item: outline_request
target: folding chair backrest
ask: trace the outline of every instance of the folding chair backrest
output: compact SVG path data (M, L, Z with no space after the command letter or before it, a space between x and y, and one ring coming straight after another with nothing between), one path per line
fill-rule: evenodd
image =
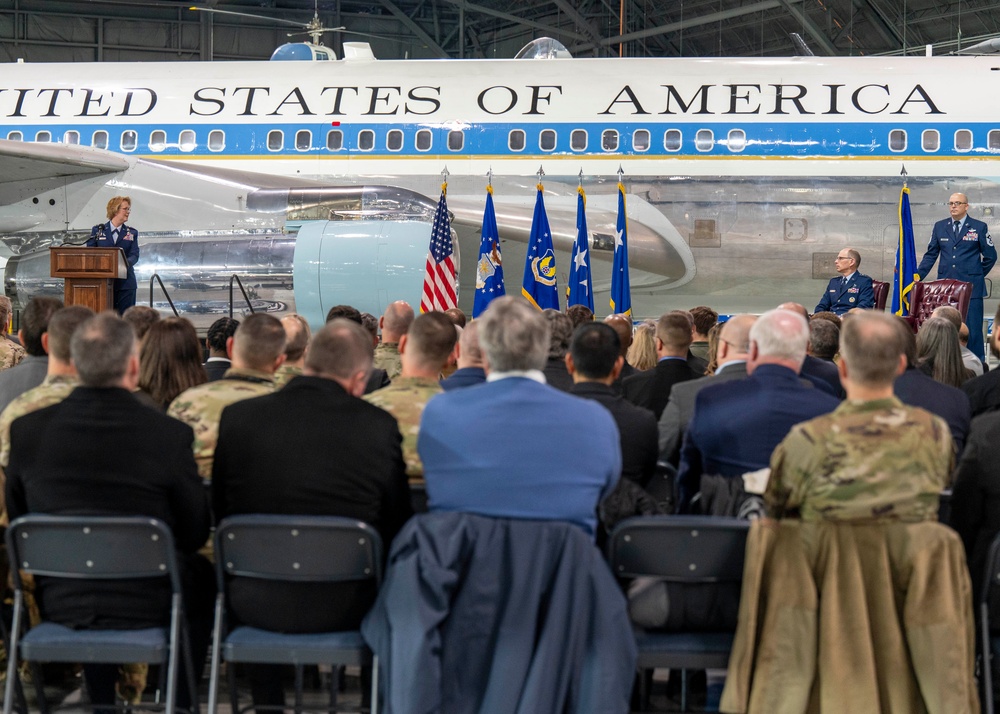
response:
M648 516L628 519L619 524L611 534L608 544L609 564L616 577L629 578L648 576L661 578L667 581L686 583L706 583L741 580L743 571L745 545L750 522L742 519L694 516Z
M27 515L12 522L7 530L6 539L16 583L19 570L35 575L74 579L130 579L170 576L175 592L180 590L173 537L168 527L162 521L145 517Z
M244 515L225 518L217 529L215 550L218 567L225 575L273 580L308 582L327 582L374 579L378 585L381 581L382 542L378 532L363 522L353 519L329 516Z

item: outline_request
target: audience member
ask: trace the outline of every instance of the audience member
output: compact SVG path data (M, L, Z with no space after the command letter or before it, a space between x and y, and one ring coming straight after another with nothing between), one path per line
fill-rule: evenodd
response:
M982 376L975 378L964 383L961 388L969 398L973 417L991 411L1000 407L1000 369L994 369ZM994 357L1000 360L1000 308L998 308L993 324L993 329L989 339L989 348Z
M386 549L411 512L399 431L392 416L361 399L372 367L373 351L368 333L356 322L335 318L314 334L307 351L305 373L275 393L231 404L222 412L212 478L213 506L217 520L236 514L258 513L342 516L370 523L380 534ZM372 582L292 583L238 579L231 584L229 607L240 623L280 632L297 633L355 629L376 597ZM284 706L280 674L273 666L255 666L251 681L254 706Z
M844 391L840 381L836 365L811 355L807 353L800 372L800 376L808 380L815 386L841 399L844 397ZM779 305L778 309L790 310L802 316L808 322L810 318L805 307L800 304L788 302Z
M207 381L214 381L222 378L231 365L231 356L229 350L230 341L238 327L240 321L227 317L223 317L215 321L209 328L205 342L208 352L208 357L204 364L207 377Z
M630 316L618 313L610 315L603 321L615 330L619 338L623 360L622 368L618 377L613 384L616 393L621 393L621 384L624 379L637 373L637 369L628 362L627 355L633 340L633 324Z
M901 342L907 362L906 368L894 381L894 394L900 401L909 406L922 408L944 419L948 425L953 438L956 454L961 454L969 431L971 415L968 396L961 390L936 381L917 368L917 339L908 322L901 317L897 317L896 322L899 329Z
M0 411L6 408L14 398L41 384L47 374L48 358L41 339L48 329L48 323L52 315L64 305L61 300L49 297L33 297L21 314L18 337L27 355L15 367L0 371Z
M810 319L823 319L829 321L837 327L838 335L842 327L842 318L833 312L824 311L814 313Z
M284 350L285 360L274 373L274 382L275 388L281 388L295 377L303 373L307 346L311 337L311 331L308 321L301 315L293 313L281 318L281 324L285 332L286 340Z
M917 335L917 368L937 381L958 388L972 377L972 373L963 365L958 338L958 331L948 319L931 317L922 324Z
M457 307L455 308L450 308L443 313L452 321L452 323L456 326L463 329L467 326L467 317L463 311Z
M387 387L364 397L366 401L387 411L396 419L402 438L402 448L407 477L412 481L423 479L423 468L417 449L421 418L425 407L429 400L444 391L439 382L441 370L452 351L456 341L456 330L450 319L442 312L428 312L415 318L406 334L402 335L398 346L402 365L402 370L399 376Z
M688 365L695 371L698 376L704 376L707 372L708 360L695 355L691 350L689 346L686 356ZM694 315L689 311L685 310L676 310L675 313L686 316L691 327L692 340L695 333Z
M810 340L807 354L821 360L833 363L837 354L839 343L840 331L832 321L814 318L809 321L810 331Z
M144 340L145 336L152 324L160 320L161 316L159 312L152 307L139 305L133 305L125 310L121 317L132 327L141 350L141 346Z
M678 476L678 503L680 512L689 512L694 494L701 492L701 512L715 515L738 515L744 507L752 510L756 504L745 494L756 492L744 484L744 475L767 467L774 447L786 436L793 425L833 410L839 401L825 392L805 384L798 377L807 349L809 330L806 320L794 312L779 309L762 314L749 329L748 378L709 385L697 393L693 414L683 441Z
M708 362L705 372L705 377L715 373L719 366L718 361L719 335L722 323L717 323L708 331Z
M949 305L939 305L931 314L932 318L943 318L953 324L958 332L960 352L964 366L971 371L973 376L981 376L984 372L984 363L968 348L969 332L958 309Z
M69 348L82 384L59 403L20 417L11 426L6 491L11 520L27 513L129 515L159 518L171 528L179 554L193 662L203 662L207 651L214 599L214 578L210 564L195 553L209 535L210 516L205 490L198 476L191 448L193 437L191 428L140 404L130 393L138 385L139 359L132 328L114 314L106 313L88 319L73 334ZM171 593L164 579L118 580L39 579L35 580L38 601L45 618L70 627L131 630L165 625L170 614ZM109 705L114 702L118 665L84 664L84 673L92 705ZM187 708L192 698L183 676L179 683L178 706Z
M717 359L718 367L714 374L676 384L671 389L668 401L658 423L658 439L659 459L675 465L679 463L680 449L686 429L694 411L695 399L702 389L713 384L746 378L750 347L749 332L757 318L752 315L735 315L719 326Z
M494 517L562 520L576 523L590 534L595 534L597 503L613 489L622 470L618 430L609 412L599 404L566 394L544 383L543 369L549 345L549 324L543 315L520 299L508 296L496 299L477 320L489 381L478 387L447 392L431 400L425 408L417 445L423 463L430 511L462 511Z
M0 338L0 372L16 365L22 361L26 354L24 348L10 337L13 310L10 298L0 294L0 330L2 334Z
M549 322L550 334L549 352L543 373L548 384L567 393L572 389L573 381L566 368L565 357L568 351L574 327L571 319L565 314L553 309L542 310L543 317Z
M360 313L362 327L371 335L372 339L373 349L378 346L380 340L379 335L378 318L368 312Z
M140 359L139 388L160 410L165 411L173 400L185 390L207 381L206 372L201 360L201 348L193 325L185 318L171 317L156 322L147 333Z
M274 374L284 361L286 334L281 322L267 313L255 313L245 318L230 341L227 350L232 356L232 365L222 379L197 385L185 390L170 403L167 413L192 427L195 437L193 447L199 475L206 480L211 478L213 459L218 438L219 423L223 409L232 403L273 392L276 388Z
M486 381L482 351L479 341L479 322L474 320L463 328L457 344L457 370L451 375L441 381L441 387L445 391L481 384Z
M565 313L570 319L574 330L583 324L594 321L594 313L587 307L583 305L577 304L567 307Z
M663 314L656 325L655 344L658 361L654 369L633 376L623 381L623 396L634 404L650 409L658 421L668 400L671 387L677 383L697 378L702 375L690 367L688 357L692 333L690 314L683 311L674 311Z
M634 330L633 341L626 354L626 361L638 372L646 371L654 368L657 363L655 330L656 332L656 323L650 319L638 324Z
M397 301L390 304L386 309L379 322L382 334L381 341L374 351L374 367L385 369L389 379L394 379L400 374L402 367L398 346L400 339L408 330L414 319L414 312L412 307L404 301Z
M362 314L354 307L347 305L338 305L331 308L328 312L326 318L326 324L330 323L334 319L341 318L349 320L363 326ZM376 390L386 387L390 384L390 379L385 369L374 367L370 370L370 375L365 390L365 394L369 394Z
M690 349L693 354L706 362L710 361L708 333L718 322L718 313L707 306L699 306L691 309L694 326Z

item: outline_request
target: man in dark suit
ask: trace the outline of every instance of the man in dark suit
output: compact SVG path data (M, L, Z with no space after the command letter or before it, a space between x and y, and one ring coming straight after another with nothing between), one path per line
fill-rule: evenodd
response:
M979 377L966 381L961 387L962 391L969 397L972 417L992 411L1000 408L1000 369L994 369ZM994 327L989 339L990 350L996 358L1000 358L1000 315L1000 309L998 309L993 323Z
M361 325L345 319L333 319L314 335L307 351L304 375L293 378L281 391L229 405L222 413L212 475L212 500L217 521L234 514L257 513L342 516L364 521L380 532L385 548L412 513L397 421L388 413L360 399L372 370L373 350L370 337ZM245 624L283 632L316 632L356 628L375 597L371 583L298 584L237 580L231 589L229 606L236 617ZM255 705L284 705L280 677L265 667L253 676Z
M462 328L458 344L457 364L458 368L449 376L441 381L442 388L446 391L476 385L485 382L486 375L483 363L482 352L478 337L479 325L478 321L472 321Z
M840 276L831 279L814 312L832 312L839 316L856 307L868 309L873 308L875 304L872 278L858 272L861 260L859 252L851 247L840 250L835 261L835 268Z
M986 224L967 215L968 199L964 193L953 193L949 200L950 218L939 221L934 225L928 247L917 269L922 281L938 260L937 279L952 279L972 283L973 291L966 317L966 324L969 329L969 347L980 360L984 359L982 324L983 320L983 300L985 293L985 277L997 261L997 252Z
M678 479L678 504L681 512L686 512L695 494L705 489L705 478L740 479L744 474L768 467L773 448L785 437L792 426L835 409L840 403L835 397L801 382L798 374L805 356L809 335L808 324L799 314L779 309L762 314L750 329L750 348L746 379L707 386L698 393L693 414L682 446ZM711 503L703 503L703 512L712 513Z
M207 332L205 342L208 352L208 357L204 365L209 382L221 380L225 374L231 367L232 340L240 323L235 318L223 317L212 323Z
M671 390L669 400L659 420L658 427L658 437L659 459L677 466L683 436L694 410L695 399L700 390L712 384L746 378L749 355L749 332L756 319L754 315L735 315L722 325L718 345L718 367L715 374L675 384Z
M137 284L134 268L140 253L137 230L125 224L129 217L131 208L131 199L127 196L115 196L107 203L107 212L108 222L93 226L91 237L86 243L87 247L119 248L123 250L127 265L127 277L123 279L116 279L114 286L114 308L120 315L128 308L135 304Z
M669 398L670 391L674 384L703 376L690 367L687 361L692 335L692 325L690 314L684 311L676 311L663 314L657 324L655 338L658 362L654 369L634 375L622 382L623 395L629 402L651 410L656 418L659 419Z
M131 394L138 382L138 354L131 326L107 312L90 319L74 332L69 350L82 384L60 403L23 416L11 424L6 496L10 520L28 513L69 514L140 515L161 519L172 529L180 555L186 612L190 626L193 662L205 661L214 595L214 578L210 564L196 552L208 538L210 520L207 498L193 458L191 427L140 404ZM37 597L45 618L76 628L138 629L163 625L170 617L170 590L165 583L148 579L133 581L82 581L37 579ZM85 665L85 673L92 703L113 703L117 665ZM180 686L179 699L187 699L186 686Z
M838 369L834 362L811 355L807 346L807 352L799 373L801 377L812 383L816 387L841 399L846 395L840 380ZM787 302L779 305L777 309L788 310L801 315L808 323L810 319L808 312L805 307L797 303Z

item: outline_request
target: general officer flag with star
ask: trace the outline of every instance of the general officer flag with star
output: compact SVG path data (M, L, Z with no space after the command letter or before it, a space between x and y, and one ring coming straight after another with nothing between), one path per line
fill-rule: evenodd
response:
M618 182L618 210L615 240L615 247L612 270L610 305L613 313L617 313L631 315L631 303L627 245L627 225L625 201L625 189L623 184Z
M586 196L582 186L578 190L577 236L573 251L572 262L570 268L568 294L568 306L582 305L594 312L594 301L592 289L591 264L589 250L589 237L585 212Z
M493 299L505 295L504 275L500 250L500 243L493 199L493 187L488 185L482 228L479 259L477 265L476 288L473 310L473 318L479 317Z
M556 281L556 266L552 238L543 198L543 187L540 182L537 186L536 201L526 257L522 288L522 295L538 309L560 309Z

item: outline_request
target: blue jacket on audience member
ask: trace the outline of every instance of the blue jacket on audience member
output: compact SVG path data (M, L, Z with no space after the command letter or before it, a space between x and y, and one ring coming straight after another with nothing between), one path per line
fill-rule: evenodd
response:
M851 309L858 307L868 309L873 308L875 303L872 278L855 271L845 285L842 275L831 279L821 299L813 312L832 312L838 315L842 315Z

